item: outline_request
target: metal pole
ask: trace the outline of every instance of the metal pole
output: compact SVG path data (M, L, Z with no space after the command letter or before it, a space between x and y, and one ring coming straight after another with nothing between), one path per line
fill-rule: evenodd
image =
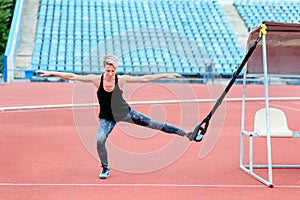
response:
M265 99L266 117L266 126L267 140L267 144L268 162L268 175L270 184L273 185L272 180L272 158L271 145L270 126L269 106L269 102L268 85L268 80L267 61L266 42L266 35L263 35L262 40L262 45L263 61L264 77L264 81Z
M240 144L240 166L241 168L244 164L244 142L245 144L244 134L243 132L245 128L245 108L246 94L246 90L247 72L247 64L245 67L243 79L242 96L242 104L241 123L241 127Z

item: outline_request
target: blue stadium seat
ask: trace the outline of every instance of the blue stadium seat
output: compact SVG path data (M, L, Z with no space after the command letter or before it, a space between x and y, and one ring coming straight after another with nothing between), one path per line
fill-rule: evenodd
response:
M299 2L295 1L267 1L255 0L250 2L249 0L235 0L234 3L238 11L248 27L249 30L251 30L261 23L263 21L289 22L293 22L298 23L300 22L299 6Z
M32 66L46 68L55 63L57 69L61 70L83 72L102 70L96 65L102 65L97 61L101 60L101 56L107 53L117 53L120 59L120 67L117 72L124 73L143 73L172 72L176 71L186 75L193 75L200 72L200 66L194 66L196 58L216 58L216 64L235 64L242 59L243 52L236 36L231 29L218 2L209 0L193 0L189 1L183 0L174 1L150 0L119 0L40 0L39 18L34 49L34 59L32 59ZM180 63L182 59L186 59L190 62L193 62L193 66ZM120 34L127 34L127 39L117 40ZM231 47L239 50L235 51L222 47ZM242 16L246 16L247 12L243 10ZM145 66L159 66L151 68ZM95 59L90 58L92 53ZM199 44L198 49L195 43ZM238 0L234 2L238 5ZM230 56L225 53L229 52ZM237 7L245 7L237 5ZM112 38L113 42L109 42Z

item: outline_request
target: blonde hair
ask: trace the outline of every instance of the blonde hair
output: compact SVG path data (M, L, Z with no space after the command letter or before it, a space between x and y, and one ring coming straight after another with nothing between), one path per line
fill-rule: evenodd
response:
M112 64L113 66L117 68L119 64L119 60L117 56L110 54L109 55L105 55L102 59L103 67L107 64Z

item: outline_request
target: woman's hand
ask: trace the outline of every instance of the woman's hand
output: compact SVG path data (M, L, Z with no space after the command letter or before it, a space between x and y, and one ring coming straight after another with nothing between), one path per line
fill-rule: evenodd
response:
M177 73L167 73L166 76L166 78L171 79L178 78L182 78L182 75L181 75Z
M51 72L44 70L37 70L36 73L37 73L41 76L44 77L53 75L51 73Z

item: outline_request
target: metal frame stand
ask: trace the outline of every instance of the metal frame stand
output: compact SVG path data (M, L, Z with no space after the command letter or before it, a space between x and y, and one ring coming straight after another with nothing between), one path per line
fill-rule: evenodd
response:
M254 165L253 160L253 141L254 137L259 137L258 133L246 131L244 128L245 126L245 108L246 90L247 68L244 72L243 82L242 97L242 114L241 124L240 147L240 168L245 172L251 176L269 187L273 187L273 173L272 169L277 168L283 169L294 168L300 168L300 166L296 165L272 165L272 157L271 138L270 127L269 104L268 84L268 80L266 48L266 35L262 35L262 45L263 61L264 89L265 99L266 121L266 135L267 157L267 165ZM249 137L249 164L247 165L244 164L245 142L245 136ZM254 172L254 169L268 169L268 178L264 178ZM299 133L293 133L293 137L299 137Z

